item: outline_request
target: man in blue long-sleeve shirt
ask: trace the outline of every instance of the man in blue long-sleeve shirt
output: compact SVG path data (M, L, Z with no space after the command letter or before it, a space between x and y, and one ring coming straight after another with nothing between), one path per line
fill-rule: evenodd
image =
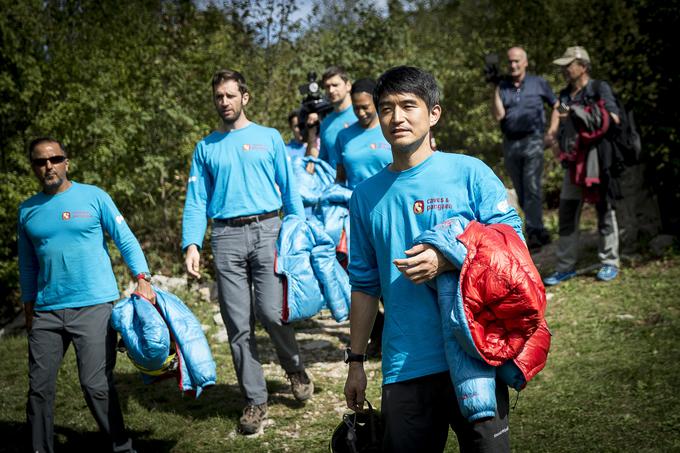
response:
M217 72L212 79L213 100L221 121L220 127L197 144L193 155L183 216L183 249L186 253L185 263L189 275L199 277L200 251L209 218L213 219L211 242L216 272L220 310L227 329L236 375L246 403L239 425L242 434L252 434L260 430L267 416L267 390L262 366L257 356L254 320L256 316L270 335L281 364L287 373L296 399L303 401L313 396L313 384L303 364L292 326L282 324L283 282L275 273L275 246L281 223L279 211L282 206L286 214L294 214L304 218L304 211L283 141L278 131L253 123L247 119L244 109L250 98L245 79L239 72L224 69ZM251 284L254 296L251 303Z
M69 163L63 146L53 138L41 137L29 144L29 155L34 173L42 186L42 191L22 203L19 209L18 242L20 281L29 335L29 385L27 416L31 431L32 452L53 452L53 409L58 368L70 343L74 343L81 386L87 403L101 430L109 436L115 452L133 451L131 441L126 435L120 406L113 380L115 361L116 334L109 324L113 301L120 298L105 240L104 231L113 239L129 268L138 280L137 292L149 300L154 301L147 264L142 249L109 195L99 188L69 180L67 174Z

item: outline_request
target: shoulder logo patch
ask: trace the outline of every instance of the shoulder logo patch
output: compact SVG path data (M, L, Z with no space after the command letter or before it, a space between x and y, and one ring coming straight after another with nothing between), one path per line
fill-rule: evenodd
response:
M505 213L509 211L510 207L510 206L507 200L503 200L497 204L497 208L500 212Z

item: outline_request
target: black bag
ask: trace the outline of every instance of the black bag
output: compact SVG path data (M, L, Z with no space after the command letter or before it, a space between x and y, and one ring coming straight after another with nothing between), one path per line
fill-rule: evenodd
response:
M345 414L342 421L334 430L329 447L331 453L380 453L382 449L383 427L380 412L374 409L370 403L366 400L368 406L368 410L364 412L356 412L352 414Z
M614 95L619 113L620 124L612 123L608 137L613 147L615 165L624 166L632 166L641 162L641 139L635 123L633 111L626 108L616 95ZM600 80L593 80L593 87L598 96L600 92Z

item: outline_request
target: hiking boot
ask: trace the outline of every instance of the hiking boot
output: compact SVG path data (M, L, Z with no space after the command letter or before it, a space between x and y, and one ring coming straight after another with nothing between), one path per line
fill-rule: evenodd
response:
M557 285L572 278L576 276L576 271L568 271L566 272L555 272L551 275L543 279L543 281L545 286L552 286Z
M239 420L239 430L241 434L249 435L256 433L262 429L264 422L267 418L267 402L257 405L248 405L243 409L243 414Z
M596 276L597 280L604 281L610 281L614 279L618 276L618 269L616 266L608 265L603 265L598 272Z
M291 383L292 392L296 400L301 401L306 401L312 397L314 390L314 385L310 376L306 370L303 370L298 372L289 373L288 377Z

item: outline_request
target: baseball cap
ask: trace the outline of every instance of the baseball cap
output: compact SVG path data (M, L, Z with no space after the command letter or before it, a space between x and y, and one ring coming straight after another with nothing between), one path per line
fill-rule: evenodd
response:
M584 47L578 46L568 47L564 53L561 57L553 61L554 64L561 66L566 66L576 59L579 59L584 61L590 63L590 59L588 54Z

